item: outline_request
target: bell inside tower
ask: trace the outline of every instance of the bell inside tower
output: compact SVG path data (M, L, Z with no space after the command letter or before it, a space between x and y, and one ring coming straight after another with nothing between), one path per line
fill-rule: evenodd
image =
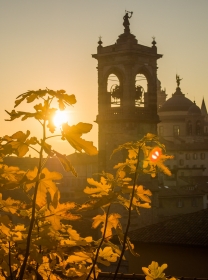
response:
M108 76L107 83L107 93L110 98L110 101L111 107L120 107L121 103L122 94L122 90L121 85L119 79L116 74L111 74Z
M135 80L135 107L146 107L147 105L147 93L148 89L147 88L147 81L146 77L142 74L137 74Z

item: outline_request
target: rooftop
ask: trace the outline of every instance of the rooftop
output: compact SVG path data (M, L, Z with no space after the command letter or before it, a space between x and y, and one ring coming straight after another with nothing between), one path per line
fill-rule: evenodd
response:
M197 212L182 215L176 218L173 218L169 220L155 224L150 225L133 231L129 233L129 238L130 236L132 242L153 243L163 244L186 245L208 247L208 209L204 209Z

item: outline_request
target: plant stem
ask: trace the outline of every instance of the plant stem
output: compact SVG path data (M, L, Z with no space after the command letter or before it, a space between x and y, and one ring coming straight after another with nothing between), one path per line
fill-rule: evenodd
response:
M128 213L128 220L126 228L125 235L124 233L123 245L120 257L114 274L113 280L116 280L117 276L121 263L125 250L127 238L128 232L130 226L131 218L131 210L133 202L134 195L135 191L135 188L138 176L137 172L139 164L139 160L141 148L140 146L138 152L136 168L134 176L133 187L130 201Z
M11 249L10 240L9 243L9 265L10 275L10 279L13 280L13 278L11 266Z
M23 280L24 274L26 268L27 262L29 256L30 250L30 246L32 234L32 232L35 220L36 203L36 199L38 190L39 180L37 180L35 185L34 194L32 205L32 211L30 225L29 227L27 239L25 256L21 269L20 268L19 280ZM40 154L39 161L37 176L38 179L42 166L43 150L43 146L42 144L39 154ZM44 120L43 129L43 144L45 141L45 124L46 122Z
M107 227L108 217L110 209L111 203L108 207L106 214L105 224L103 234L103 236L97 249L97 251L95 257L93 261L93 264L89 273L86 279L87 280L89 280L91 274L94 269L97 262L98 254L99 256L99 251L105 239L105 236Z

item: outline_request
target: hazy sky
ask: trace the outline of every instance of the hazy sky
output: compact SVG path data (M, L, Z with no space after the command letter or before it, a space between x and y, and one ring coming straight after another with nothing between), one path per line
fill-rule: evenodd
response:
M54 90L65 89L67 93L76 95L78 103L72 108L70 124L81 121L93 123L97 114L97 61L91 57L91 54L96 53L98 37L102 36L103 46L113 44L123 31L123 18L125 10L133 11L133 16L130 21L130 28L140 44L151 46L152 36L156 37L158 53L163 54L163 58L158 60L158 77L170 98L176 87L175 76L177 72L182 77L181 88L188 98L195 101L199 107L204 96L208 107L208 73L207 69L208 61L208 0L63 0L0 0L0 94L1 98L0 107L0 123L1 135L11 134L19 130L33 129L33 134L38 135L40 130L39 125L28 121L22 122L18 121L10 122L3 121L7 116L4 110L12 110L15 98L20 94L28 90L43 89L47 87ZM97 146L97 126L95 122L93 129L87 138L92 139ZM62 152L68 154L72 151L68 145L61 145ZM18 110L26 110L25 105Z

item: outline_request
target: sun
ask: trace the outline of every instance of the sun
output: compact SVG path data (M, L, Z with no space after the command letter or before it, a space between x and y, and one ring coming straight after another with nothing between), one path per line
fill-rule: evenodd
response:
M53 122L56 127L61 127L62 124L67 122L68 120L67 112L65 111L63 111L57 110L55 115L53 119Z

